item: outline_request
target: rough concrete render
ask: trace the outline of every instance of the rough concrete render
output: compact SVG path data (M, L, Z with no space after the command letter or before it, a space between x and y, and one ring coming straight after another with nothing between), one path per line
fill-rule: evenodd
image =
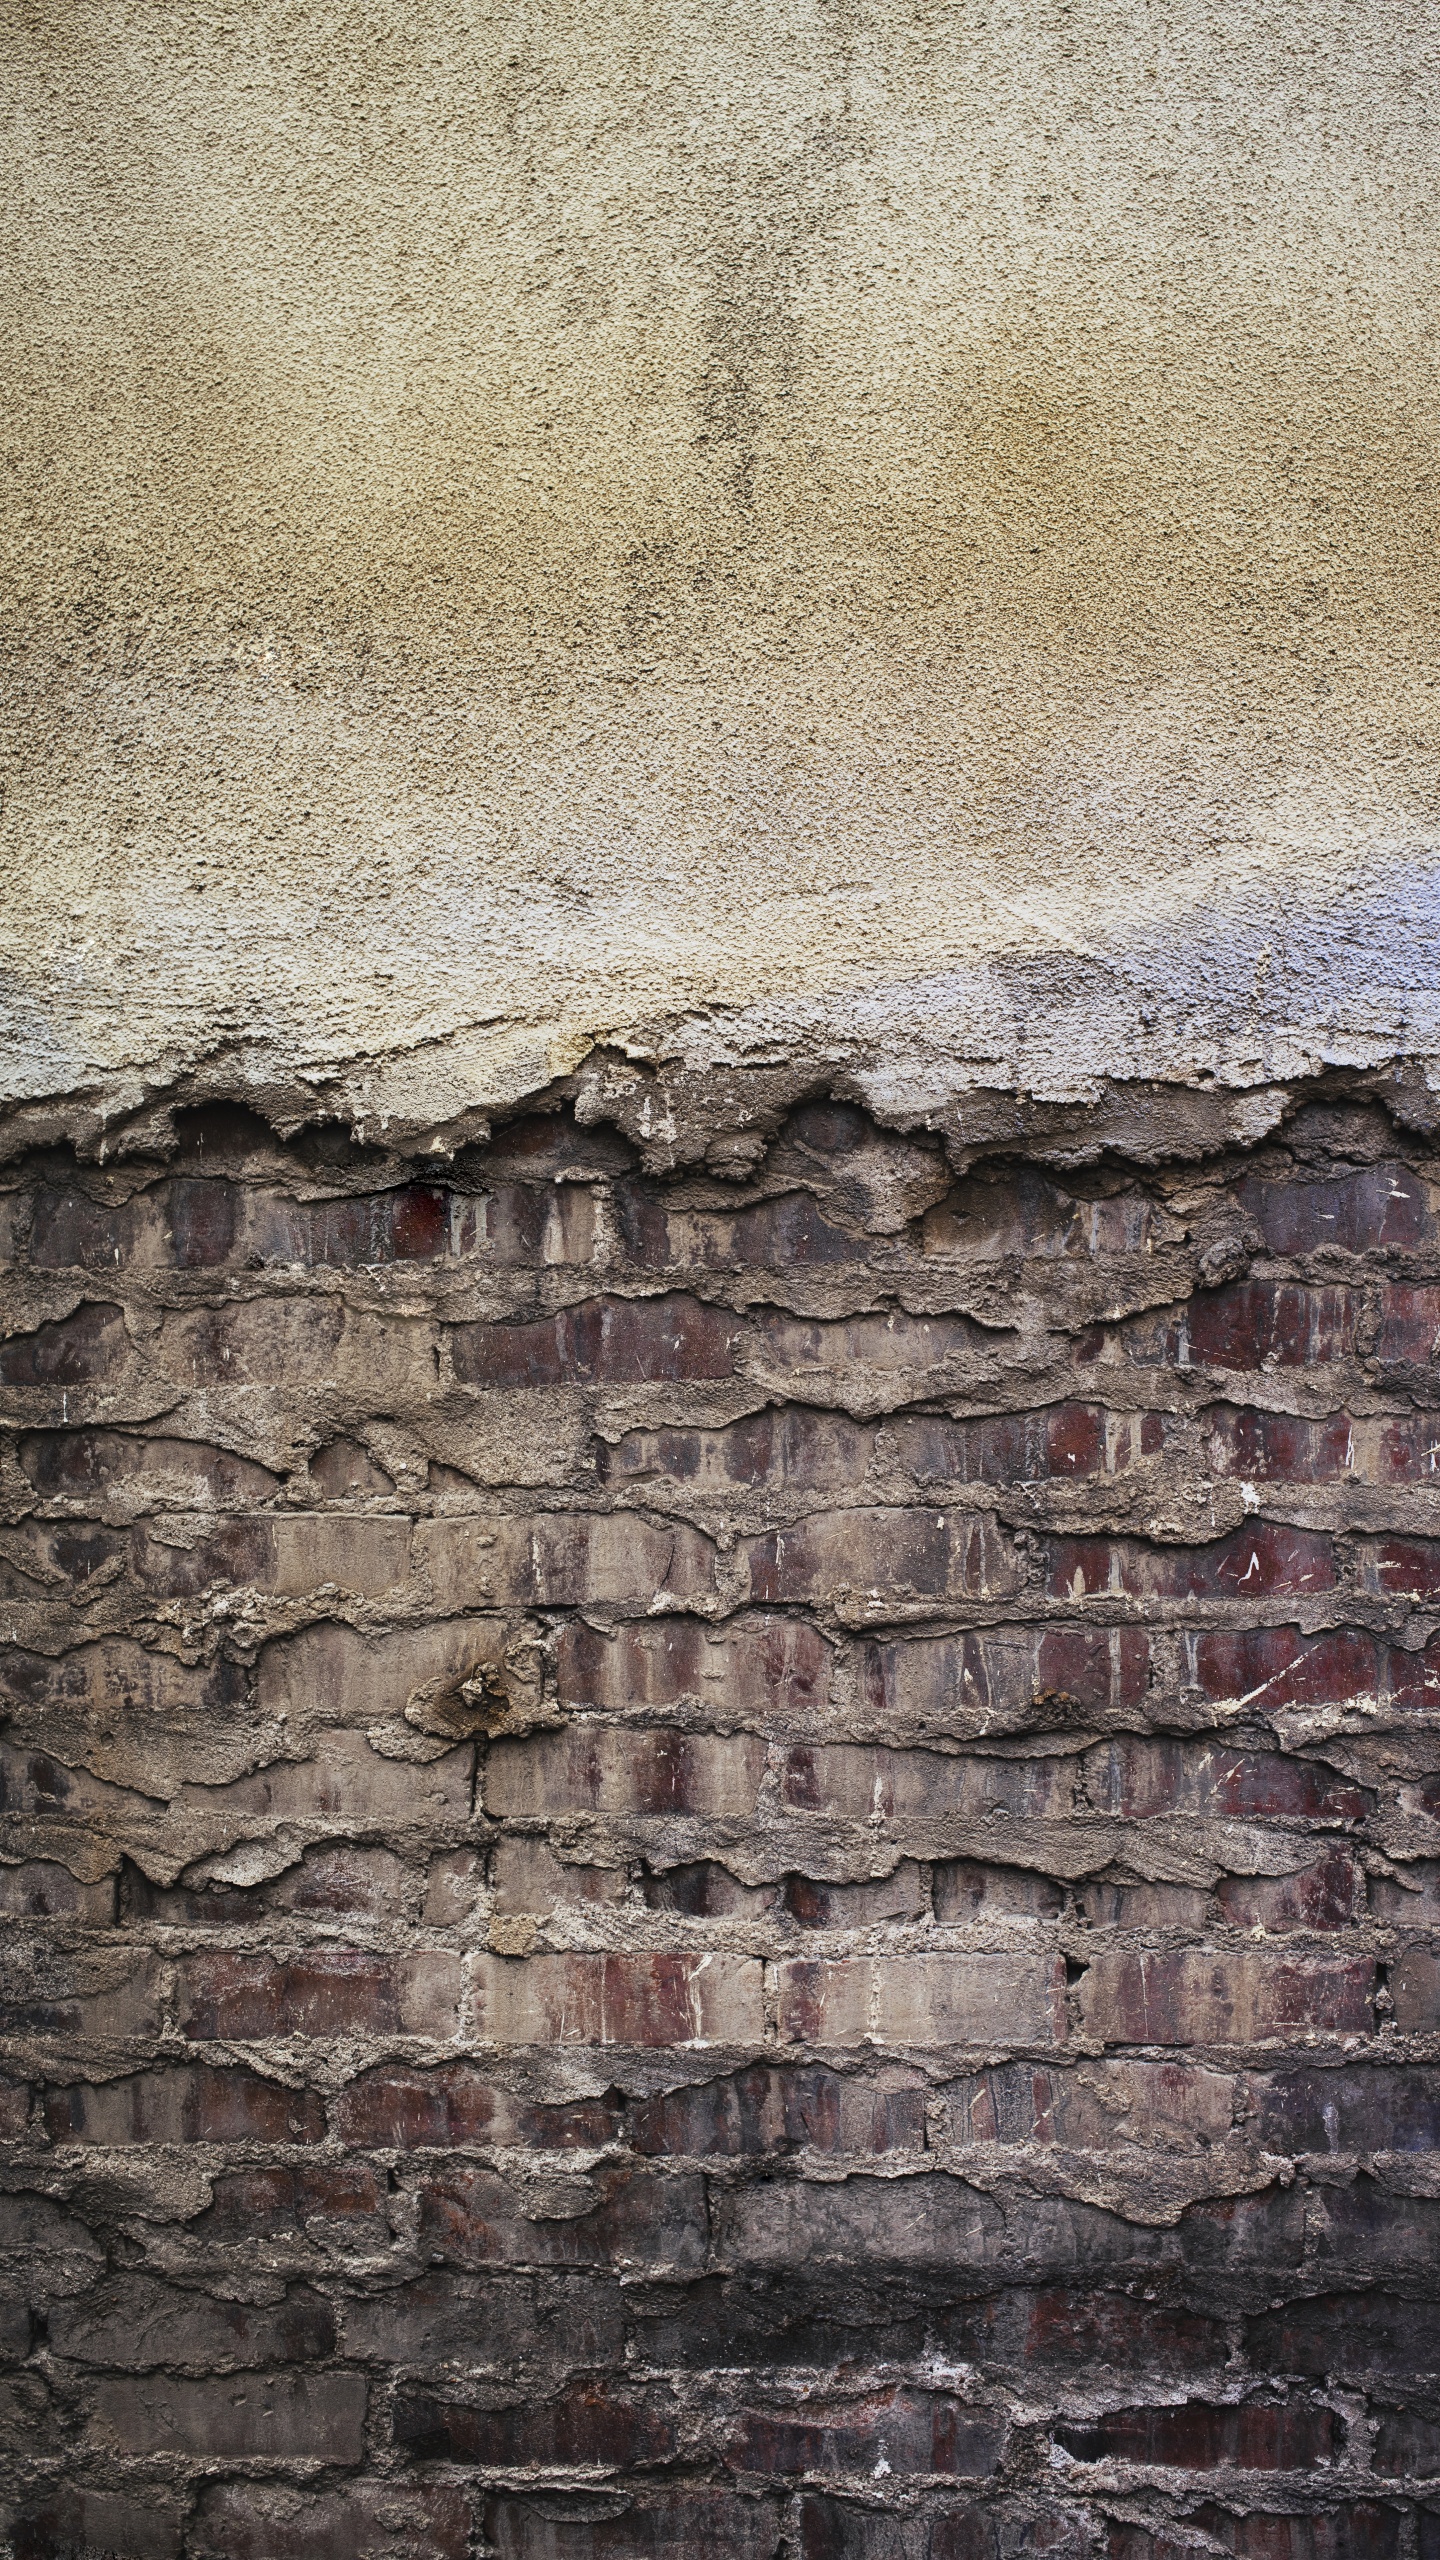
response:
M4 938L0 1380L0 2553L42 2560L1440 2560L1440 980L1435 957L1435 16L1421 7L812 0L793 6L0 0L6 139Z

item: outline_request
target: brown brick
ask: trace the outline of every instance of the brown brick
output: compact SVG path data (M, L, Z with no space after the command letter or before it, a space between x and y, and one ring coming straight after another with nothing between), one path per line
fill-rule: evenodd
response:
M728 1311L679 1293L652 1298L591 1298L540 1321L454 1326L449 1336L457 1378L466 1384L518 1387L579 1383L618 1384L723 1378L731 1375L740 1331L737 1319Z
M721 1429L680 1428L630 1432L614 1447L602 1442L596 1454L601 1481L627 1487L665 1478L707 1492L730 1494L743 1486L811 1490L847 1489L861 1482L873 1456L874 1428L842 1416L802 1407L772 1406Z
M168 1518L160 1532L137 1526L131 1534L130 1567L142 1588L167 1596L192 1596L223 1583L286 1594L310 1593L325 1587L363 1595L386 1593L406 1578L409 1568L409 1522L401 1519L349 1518L321 1513L230 1520L197 1536L201 1524Z
M276 2461L293 2458L352 2465L362 2459L367 2387L362 2375L335 2371L311 2374L291 2369L272 2374L181 2381L162 2376L104 2379L97 2388L93 2429L98 2439L132 2455L175 2453L211 2460L241 2457Z
M866 2042L923 2046L955 2042L1056 2043L1065 2037L1065 1974L1060 1959L963 1953L959 1954L788 1960L778 1965L781 2039L852 2047Z
M205 1809L212 1817L215 1835L227 1840L256 1838L287 1830L326 1835L402 1829L441 1830L467 1822L470 1809L471 1747L464 1745L423 1766L388 1758L371 1748L363 1733L323 1728L309 1736L310 1756L302 1760L278 1760L226 1786L207 1790ZM348 1703L363 1707L364 1693L358 1686ZM389 1703L396 1720L406 1692Z
M514 1517L450 1518L419 1523L414 1540L416 1567L428 1575L441 1608L461 1610L492 1605L576 1606L597 1602L644 1608L676 1606L710 1597L714 1586L714 1552L709 1539L683 1524L652 1525L628 1513L600 1514L555 1512Z
M314 1626L297 1636L265 1645L257 1679L257 1700L263 1715L291 1720L303 1730L312 1725L368 1727L400 1717L411 1691L452 1674L462 1679L481 1664L497 1662L504 1654L507 1628L498 1618L461 1616L408 1627L377 1638L336 1622ZM424 1785L422 1774L411 1765L393 1783L409 1790ZM378 1769L371 1773L374 1784L384 1783Z
M563 1862L541 1841L526 1836L499 1840L493 1853L491 1868L492 1907L499 1914L529 1913L542 1915L560 1906L621 1903L627 1898L628 1880L624 1870Z
M549 1815L583 1811L744 1816L752 1812L766 1763L766 1745L755 1736L694 1734L664 1729L628 1729L582 1724L524 1739L493 1743L485 1754L482 1777L485 1810L501 1816Z
M109 1877L92 1885L77 1880L65 1867L46 1861L30 1861L0 1867L0 1914L20 1919L71 1918L90 1927L104 1928L113 1924L115 1916L115 1885Z
M1430 1241L1436 1233L1432 1194L1408 1166L1392 1160L1330 1179L1250 1180L1239 1185L1235 1197L1259 1226L1268 1251L1282 1255L1301 1255L1326 1247L1357 1255L1392 1247L1408 1248Z
M352 1385L366 1395L427 1394L435 1378L429 1355L430 1328L422 1322L359 1312L331 1295L262 1298L167 1315L161 1332L158 1361L161 1373L178 1385L211 1391L256 1386L311 1390L321 1385Z
M1064 1889L1049 1878L1022 1870L969 1860L940 1861L932 1871L932 1897L937 1920L964 1923L982 1914L1030 1917L1039 1920L1058 1919L1064 1907Z
M130 2372L160 2367L241 2369L330 2358L336 2345L335 2319L329 2305L307 2287L295 2287L275 2303L251 2304L166 2285L131 2270L69 2302L52 2306L48 2318L50 2346L57 2355L76 2363Z
M1440 1948L1411 1946L1392 1969L1390 1979L1396 2024L1402 2031L1431 2036L1440 2030Z
M1286 2406L1260 2402L1220 2406L1191 2401L1175 2407L1120 2409L1089 2425L1061 2426L1054 2431L1058 2442L1077 2460L1094 2462L1110 2460L1189 2470L1237 2469L1300 2470L1334 2462L1342 2447L1340 2422L1332 2411L1303 2404Z
M853 1316L835 1321L809 1321L777 1312L759 1311L756 1325L766 1357L779 1369L801 1372L871 1370L894 1375L940 1370L992 1348L983 1329L960 1316L920 1317L901 1312Z
M1047 1588L1053 1597L1076 1600L1102 1594L1149 1600L1260 1599L1329 1590L1337 1580L1333 1555L1327 1537L1259 1521L1201 1548L1173 1547L1099 1537L1056 1539L1051 1546Z
M120 1307L111 1302L82 1304L72 1315L29 1332L13 1334L0 1347L0 1383L30 1387L83 1385L113 1375L131 1356Z
M211 2206L189 2227L196 2238L253 2251L271 2242L319 2238L328 2245L375 2250L388 2242L385 2174L364 2161L315 2160L302 2166L246 2166L214 2177Z
M318 2096L242 2069L183 2066L150 2071L92 2085L80 2083L49 2089L45 2099L45 2124L51 2140L106 2146L237 2142L310 2143L324 2139L324 2108Z
M388 2478L361 2480L316 2496L269 2490L252 2480L223 2483L206 2487L186 2544L194 2560L467 2560L471 2549L471 2507L461 2490L441 2484L408 2485Z
M267 1502L279 1489L281 1479L270 1470L213 1444L159 1436L152 1438L122 1432L46 1430L25 1434L20 1443L20 1464L35 1489L43 1495L89 1501L114 1501L181 1510L223 1508Z
M1112 2525L1106 2545L1107 2560L1195 2560L1194 2530L1206 2533L1209 2547L1243 2560L1401 2560L1403 2519L1398 2509L1372 2503L1345 2503L1319 2512L1238 2514L1205 2503L1191 2510L1185 2526L1157 2533L1136 2525Z
M668 1616L646 1623L629 1623L606 1631L575 1620L562 1629L556 1656L557 1693L562 1705L620 1709L632 1706L669 1706L691 1697L728 1715L803 1714L824 1702L829 1686L831 1650L820 1632L806 1621L788 1617L765 1619L733 1629L716 1629L692 1617Z
M15 2560L58 2560L60 2556L114 2553L116 2560L179 2560L184 2526L183 2506L162 2487L138 2488L131 2494L77 2485L52 2484L30 2491L15 2509L0 2509L0 2531L6 2531Z
M1381 1324L1375 1354L1382 1363L1403 1362L1430 1365L1440 1354L1440 1287L1398 1282L1383 1286L1380 1293Z
M861 1820L907 1816L936 1817L951 1813L979 1816L996 1809L1037 1818L1073 1810L1078 1763L1067 1755L1019 1760L847 1745L798 1746L786 1752L781 1775L781 1798L788 1806Z
M912 1597L937 1599L1000 1596L1019 1588L1019 1570L1012 1543L994 1521L972 1513L890 1508L826 1513L746 1542L742 1549L752 1601L822 1603L850 1593L859 1601Z
M781 1907L801 1927L828 1929L868 1928L887 1923L908 1922L921 1918L927 1908L920 1866L914 1860L904 1860L887 1876L849 1884L822 1883L794 1872L784 1878Z
M463 1978L458 1958L444 1954L392 1957L345 1951L316 1951L286 1960L221 1952L190 1956L179 1965L178 2020L182 2033L192 2040L212 2038L241 2039L295 2036L326 2038L356 2033L421 2035L448 2041L457 2032Z
M1359 2034L1371 2029L1374 1970L1370 1960L1314 1955L1283 1956L1261 1951L1236 1954L1188 1950L1149 1953L1099 1952L1090 1964L1081 1984L1081 2009L1086 2031L1110 2042L1183 2046L1304 2036L1309 2029L1326 2035Z
M691 2045L715 2042L758 2042L763 2034L761 1967L757 1962L731 1955L639 1953L534 1955L521 1961L494 1956L477 1960L474 1984L477 2035L504 2044Z
M1414 2300L1373 2286L1362 2291L1316 2296L1254 2316L1246 2321L1246 2353L1257 2369L1304 2376L1330 2382L1356 2375L1383 2374L1411 2380L1421 2373L1440 2374L1440 2300Z

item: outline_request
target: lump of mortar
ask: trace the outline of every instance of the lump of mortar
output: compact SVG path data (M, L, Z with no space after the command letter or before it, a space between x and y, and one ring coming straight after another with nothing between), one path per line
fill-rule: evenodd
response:
M500 1661L480 1660L469 1671L444 1675L413 1688L403 1710L406 1722L422 1733L450 1744L472 1738L521 1737L533 1731L564 1722L544 1699L544 1647L536 1631L524 1627L509 1638Z

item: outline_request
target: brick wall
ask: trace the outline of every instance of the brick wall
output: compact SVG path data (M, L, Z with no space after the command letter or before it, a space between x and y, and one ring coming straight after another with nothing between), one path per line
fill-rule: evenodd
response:
M958 1177L937 1139L889 1137L843 1105L804 1105L727 1180L647 1173L615 1129L540 1115L437 1172L312 1136L286 1149L237 1113L191 1117L168 1161L26 1164L1 1203L7 1255L4 1803L3 2418L9 2545L20 2558L109 2549L131 2560L693 2560L1179 2559L1438 2560L1440 1992L1440 1157L1365 1102L1313 1093L1259 1149L1149 1166L982 1153Z

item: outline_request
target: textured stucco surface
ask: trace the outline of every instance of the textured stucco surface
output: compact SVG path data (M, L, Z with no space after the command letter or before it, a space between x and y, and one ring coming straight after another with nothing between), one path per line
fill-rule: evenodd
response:
M212 5L8 0L0 64L12 111L5 154L5 910L14 1102L70 1097L85 1140L166 1089L246 1091L283 1122L316 1107L416 1135L566 1074L598 1039L688 1059L809 1057L897 1115L978 1084L1083 1096L1098 1075L1232 1083L1437 1051L1434 932L1435 13L1419 5L1236 6L781 0L775 5Z

